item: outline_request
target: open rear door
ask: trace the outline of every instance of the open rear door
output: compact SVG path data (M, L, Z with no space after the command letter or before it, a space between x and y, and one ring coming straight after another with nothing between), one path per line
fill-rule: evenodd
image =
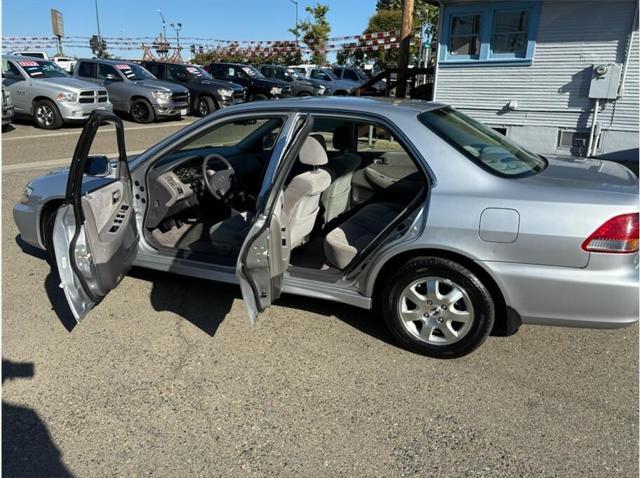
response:
M283 275L289 264L289 250L287 240L287 231L283 229L281 218L282 206L282 193L288 173L313 125L313 118L309 115L297 115L294 121L293 133L279 156L271 158L271 162L267 170L258 202L255 218L240 251L236 269L246 310L252 325L256 323L258 314L264 310L281 295Z
M57 212L53 232L53 244L62 287L72 312L78 322L116 286L128 271L136 255L139 239L132 202L132 188L125 147L122 120L112 113L104 111L93 111L83 130L75 150L68 178L65 201ZM83 187L83 175L87 168L90 149L97 130L105 122L115 125L119 157L113 181L91 191L85 191Z

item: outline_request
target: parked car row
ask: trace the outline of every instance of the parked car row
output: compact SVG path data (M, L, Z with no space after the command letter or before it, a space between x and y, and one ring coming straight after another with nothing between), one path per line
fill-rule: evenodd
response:
M32 117L36 126L45 129L57 129L67 122L85 121L94 110L106 110L129 116L136 123L150 123L162 118L176 119L186 115L205 116L218 109L242 102L304 96L350 95L368 79L365 73L355 68L332 68L309 66L287 67L279 65L251 65L219 62L210 64L206 69L197 65L147 61L96 59L80 59L66 69L61 63L50 60L45 52L19 52L4 57L2 63L3 85L13 100L16 115Z

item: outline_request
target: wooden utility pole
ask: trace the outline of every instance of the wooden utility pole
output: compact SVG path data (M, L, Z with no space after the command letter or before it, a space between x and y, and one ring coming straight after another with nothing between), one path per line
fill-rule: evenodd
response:
M414 0L404 0L403 5L403 9L401 30L399 50L398 61L398 66L400 70L398 74L398 84L396 88L396 98L403 98L406 96L407 84L407 78L406 73L409 61L409 54L412 31L414 4Z

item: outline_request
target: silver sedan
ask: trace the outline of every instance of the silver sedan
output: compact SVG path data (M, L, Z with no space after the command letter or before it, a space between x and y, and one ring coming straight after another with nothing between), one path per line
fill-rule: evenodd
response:
M30 181L13 215L23 240L47 251L55 259L65 294L76 319L81 320L122 278L133 265L240 285L251 323L283 292L327 299L367 309L377 307L397 342L411 350L437 358L460 357L476 349L490 333L512 335L522 323L602 328L624 327L638 321L638 180L628 169L608 161L546 158L526 150L447 105L416 101L331 97L250 103L224 109L184 128L135 158L127 158L121 120L107 112L95 112L82 134L69 169L55 171ZM116 160L88 155L95 132L104 121L116 124L120 151Z

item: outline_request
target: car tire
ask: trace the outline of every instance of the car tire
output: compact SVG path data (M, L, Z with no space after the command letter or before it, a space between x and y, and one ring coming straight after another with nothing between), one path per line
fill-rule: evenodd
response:
M309 92L307 91L303 91L297 94L298 97L303 97L309 96L313 95Z
M203 117L208 115L216 110L216 106L214 101L211 97L205 96L201 96L196 99L194 110L195 116Z
M263 94L254 94L252 98L252 101L262 101L270 99L265 95Z
M39 128L51 130L60 128L63 123L63 119L57 106L51 100L39 100L34 103L33 110L33 115L35 126Z
M57 207L45 208L43 220L43 227L42 227L44 243L47 254L47 262L51 265L56 266L55 251L53 244L53 231L58 209Z
M495 306L490 292L472 271L454 261L437 257L418 257L408 261L393 274L383 286L380 298L383 318L389 330L402 346L414 352L434 358L447 359L461 357L471 353L483 343L491 331L495 320Z
M155 119L155 112L151 104L147 99L139 98L134 100L131 104L130 110L130 114L134 122L145 124L152 123Z

